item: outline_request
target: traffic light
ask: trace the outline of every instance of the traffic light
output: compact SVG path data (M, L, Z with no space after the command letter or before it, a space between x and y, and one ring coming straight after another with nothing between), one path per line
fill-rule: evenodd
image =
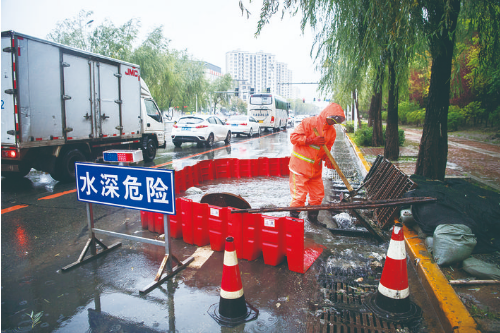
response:
M303 103L305 103L305 98L303 98Z
M235 96L238 97L239 95L239 88L235 88Z
M316 100L316 98L313 98L314 103Z
M255 88L250 88L250 93L252 96L255 92Z

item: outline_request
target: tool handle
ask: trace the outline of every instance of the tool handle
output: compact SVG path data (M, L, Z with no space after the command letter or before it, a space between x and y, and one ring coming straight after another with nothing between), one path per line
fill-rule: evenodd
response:
M340 168L334 159L330 152L326 146L327 145L322 145L322 147L338 174L344 183L346 187L350 193L354 191L352 187L349 183L347 179L340 169ZM316 128L312 128L316 136L320 136L320 135Z

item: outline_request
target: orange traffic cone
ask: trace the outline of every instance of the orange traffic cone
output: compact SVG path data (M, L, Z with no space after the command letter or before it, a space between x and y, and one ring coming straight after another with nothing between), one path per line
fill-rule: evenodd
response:
M239 268L235 249L233 237L227 237L225 245L224 264L223 270L219 303L214 304L209 308L208 312L221 326L234 327L242 323L256 319L258 315L259 311L245 301Z
M378 288L377 293L368 297L365 304L369 310L386 320L397 322L410 322L421 317L421 309L417 305L410 301L406 257L406 252L402 224L398 222L394 226L384 266Z

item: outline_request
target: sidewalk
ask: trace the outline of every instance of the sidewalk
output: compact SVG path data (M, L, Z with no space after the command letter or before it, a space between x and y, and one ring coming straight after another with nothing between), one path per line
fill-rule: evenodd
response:
M456 138L448 136L448 161L446 171L446 177L468 177L476 181L488 186L497 191L500 191L500 146L461 138ZM405 128L405 135L406 141L404 146L400 148L400 157L398 161L393 162L399 169L409 175L414 174L415 168L422 131L419 129L409 129ZM368 162L372 162L378 154L384 155L384 147L359 147Z
M448 331L475 331L478 327L483 332L500 332L500 297L498 297L498 285L471 285L453 286L447 281L473 278L457 265L445 267L439 267L434 261L423 242L422 235L411 229L405 228L405 236L410 257L428 294L434 295L433 305ZM448 160L446 171L446 177L467 177L477 182L481 187L488 186L490 190L500 191L500 146L485 143L466 139L449 137ZM392 163L408 175L414 174L420 139L422 134L421 130L405 128L406 145L400 148L400 160ZM385 148L359 148L368 162L372 162L378 154L383 155ZM485 262L500 264L500 251L487 254L473 256ZM477 327L471 319L477 323Z

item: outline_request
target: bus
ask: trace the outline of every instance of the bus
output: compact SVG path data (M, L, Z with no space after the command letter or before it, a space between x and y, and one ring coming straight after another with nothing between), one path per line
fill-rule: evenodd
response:
M264 129L271 129L275 132L280 130L281 128L286 129L288 120L288 104L285 99L277 95L270 93L262 93L258 94L254 94L250 96L248 114L256 119L259 124L259 132Z

